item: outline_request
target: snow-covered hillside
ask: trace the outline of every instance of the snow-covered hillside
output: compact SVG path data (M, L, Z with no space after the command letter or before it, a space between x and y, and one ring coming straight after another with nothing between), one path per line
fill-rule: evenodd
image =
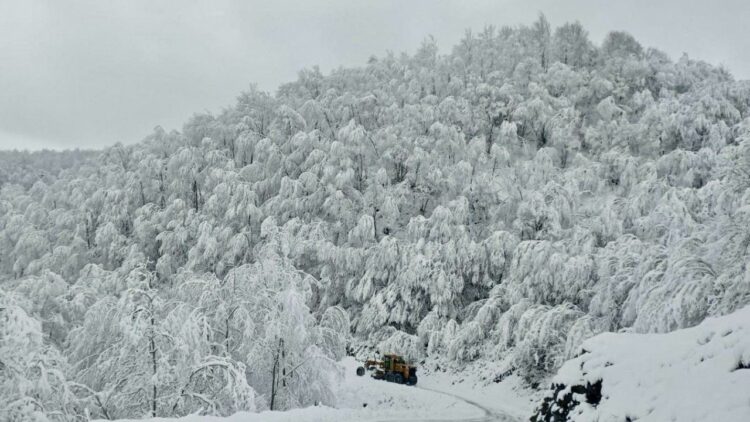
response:
M707 319L698 326L665 334L604 333L583 342L581 356L565 363L551 382L558 385L556 399L564 403L566 394L573 394L568 398L580 403L570 411L569 418L578 422L640 421L645 422L677 421L684 422L720 421L725 422L742 422L750 420L750 306L726 316ZM601 400L590 404L583 391L577 394L572 391L574 386L593 385L601 381ZM562 412L566 406L558 406L558 411Z
M351 349L401 353L411 360L460 374L470 364L484 372L477 379L521 379L528 387L542 386L592 336L605 332L663 333L697 325L708 317L728 314L750 304L750 83L736 80L725 70L684 56L674 61L658 50L644 47L626 32L611 32L596 46L578 22L553 28L543 16L529 26L494 28L467 34L456 46L441 53L431 37L413 54L374 56L362 67L339 68L325 75L317 68L301 70L297 79L268 94L252 87L219 114L195 114L179 132L157 128L140 143L110 147L93 155L7 154L0 177L0 419L78 421L88 418L179 417L197 412L217 416L337 404L337 364ZM47 168L35 178L28 168Z

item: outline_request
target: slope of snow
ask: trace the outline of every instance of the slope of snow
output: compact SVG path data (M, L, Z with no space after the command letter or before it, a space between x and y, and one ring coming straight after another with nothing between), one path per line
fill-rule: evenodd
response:
M664 334L605 333L584 342L582 355L565 363L553 381L568 386L603 380L601 402L595 407L586 403L582 396L575 398L582 403L570 414L574 421L623 421L628 417L639 422L658 421L732 421L743 422L750 421L750 353L750 306L726 316L708 319L697 326Z
M425 388L449 393L476 403L487 409L499 420L527 420L532 413L541 395L540 391L529 388L520 377L513 375L506 377L500 382L495 382L486 375L492 373L497 364L484 361L478 361L469 364L459 372L434 370L423 372L420 382L421 388Z
M340 363L346 370L345 378L339 389L337 407L316 406L286 411L268 411L257 413L242 412L229 417L216 417L193 415L177 419L169 418L160 418L148 419L152 422L165 421L176 422L314 422L341 421L387 421L410 420L455 420L480 419L486 416L486 411L457 397L424 389L389 383L372 379L368 376L356 377L355 370L359 363L349 356Z

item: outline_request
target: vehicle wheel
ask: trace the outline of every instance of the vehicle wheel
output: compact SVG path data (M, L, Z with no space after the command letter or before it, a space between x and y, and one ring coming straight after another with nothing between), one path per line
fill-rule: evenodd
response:
M361 366L356 368L356 373L358 376L363 376L365 373L365 368Z
M394 382L398 384L403 384L404 382L404 378L402 374L398 373L394 375Z
M412 386L417 384L417 377L416 375L411 375L408 379L406 384Z
M389 382L393 382L394 381L394 377L392 373L388 372L387 372L384 377L385 381Z

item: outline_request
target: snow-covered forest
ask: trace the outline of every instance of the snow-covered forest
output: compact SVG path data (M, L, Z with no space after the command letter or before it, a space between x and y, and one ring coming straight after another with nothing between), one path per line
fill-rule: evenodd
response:
M553 28L543 16L530 26L493 28L466 34L459 44L441 53L431 37L413 54L374 56L362 67L336 69L327 75L312 67L272 95L251 87L219 114L195 114L178 133L157 128L140 143L113 146L100 152L0 153L0 420L56 421L215 414L290 408L332 402L338 362L351 349L385 349L450 368L474 360L492 361L493 375L514 373L534 387L575 356L583 340L603 332L660 333L697 325L708 316L728 314L750 303L750 93L750 83L737 81L725 70L684 56L675 61L622 32L612 32L597 46L577 22Z

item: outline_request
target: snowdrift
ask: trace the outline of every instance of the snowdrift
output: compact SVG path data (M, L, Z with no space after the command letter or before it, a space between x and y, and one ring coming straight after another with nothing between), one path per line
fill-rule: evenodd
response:
M546 420L554 414L576 421L620 421L629 420L642 422L655 421L750 421L750 306L726 316L707 319L698 326L663 334L605 333L584 341L580 356L565 363L553 379L553 393L546 398L546 403L538 408L537 420ZM596 383L601 380L601 396L597 398Z

